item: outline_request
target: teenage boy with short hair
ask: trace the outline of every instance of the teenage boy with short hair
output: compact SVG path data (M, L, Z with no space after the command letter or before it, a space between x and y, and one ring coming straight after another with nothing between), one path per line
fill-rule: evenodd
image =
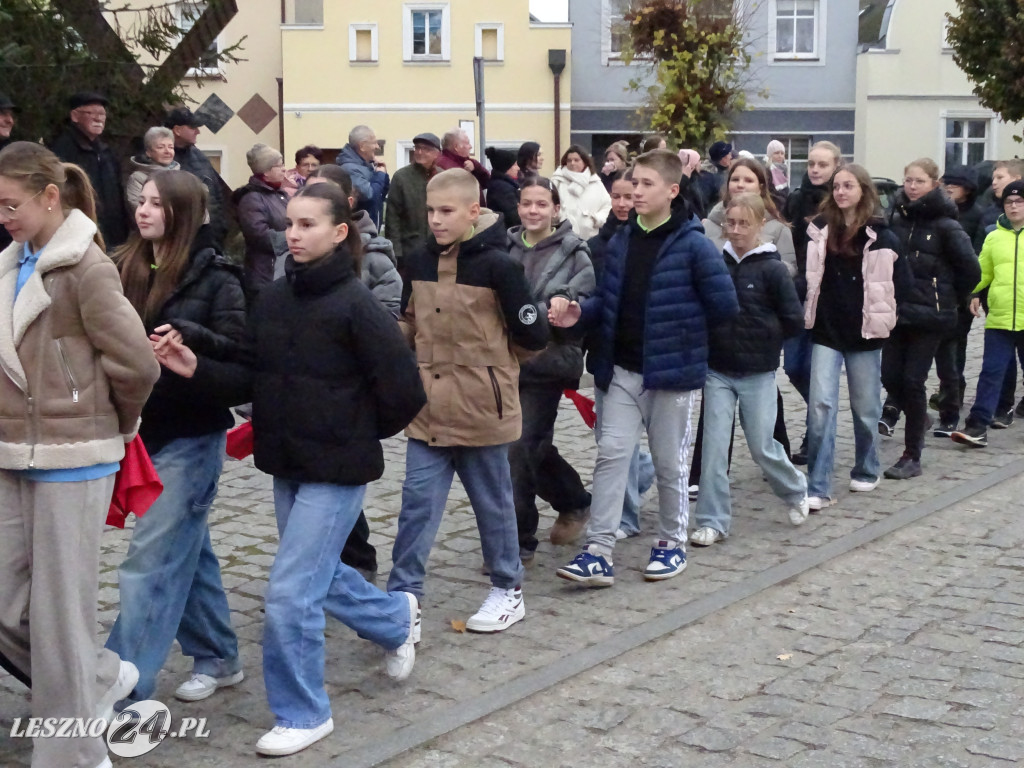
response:
M414 349L429 402L405 431L408 437L405 481L388 591L407 591L422 599L427 560L442 517L454 474L458 472L476 517L484 560L489 568L492 587L480 610L467 621L468 631L500 632L526 616L520 585L523 577L507 447L521 435L517 353L542 350L548 342L548 324L534 303L522 268L507 255L507 236L497 214L480 211L478 182L463 168L439 172L427 183L427 216L431 234L424 248L407 256L400 323Z
M654 150L637 158L633 171L633 211L628 225L619 230L608 243L606 266L596 293L581 306L564 298L552 298L549 315L553 324L567 327L579 323L581 330L594 330L595 383L602 424L592 488L591 518L584 549L573 561L557 571L558 576L585 586L611 586L614 581L612 557L621 516L629 467L636 443L645 427L656 472L659 501L658 533L643 578L653 582L677 576L686 567L685 546L689 513L687 487L692 407L696 391L703 387L707 373L707 326L738 314L739 307L733 283L717 248L705 237L698 220L683 206L672 210L683 168L677 155L667 150Z
M1018 272L1024 275L1024 255L1020 250L1024 245L1020 240L1024 227L1024 181L1016 180L1004 185L1001 200L1004 212L997 222L996 229L987 236L979 260L983 274L974 294L988 288L988 302L982 370L979 376L976 398L963 430L951 433L952 441L972 447L985 447L987 443L987 428L991 424L1007 368L1015 366L1014 353L1024 354L1024 329L1024 311L1024 302L1018 302ZM971 312L980 317L980 299L976 296L971 303Z

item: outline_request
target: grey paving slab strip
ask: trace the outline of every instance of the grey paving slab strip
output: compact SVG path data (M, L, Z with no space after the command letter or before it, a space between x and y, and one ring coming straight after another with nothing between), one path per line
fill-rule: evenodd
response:
M348 768L371 768L538 693L750 597L960 502L1024 472L1024 460L1014 460L988 474L959 484L948 492L909 506L813 549L806 549L788 560L643 623L623 630L580 651L509 681L497 688L435 712L428 718L394 730L386 740L372 739L365 744L338 755L329 765Z

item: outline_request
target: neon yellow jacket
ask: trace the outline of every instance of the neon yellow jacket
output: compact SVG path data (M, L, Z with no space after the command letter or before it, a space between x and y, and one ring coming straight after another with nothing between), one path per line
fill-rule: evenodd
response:
M985 327L989 329L1024 331L1024 241L1022 237L1024 229L1015 231L1005 215L1000 215L995 229L986 237L979 259L982 273L981 280L975 290L975 294L988 287L988 310Z

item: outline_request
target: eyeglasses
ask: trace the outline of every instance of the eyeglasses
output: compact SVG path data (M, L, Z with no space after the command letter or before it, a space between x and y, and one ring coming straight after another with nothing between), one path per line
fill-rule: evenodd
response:
M1004 207L1020 207L1024 206L1024 198L1017 197L1013 197L1004 201Z
M31 201L40 195L45 190L40 190L18 206L0 206L0 219L5 219L9 221L12 221L16 219L21 209Z
M736 221L727 219L722 226L723 231L732 231L743 232L748 231L754 227L754 224L748 221Z
M107 116L106 112L103 110L90 110L79 108L78 113L85 117L101 120L105 120Z

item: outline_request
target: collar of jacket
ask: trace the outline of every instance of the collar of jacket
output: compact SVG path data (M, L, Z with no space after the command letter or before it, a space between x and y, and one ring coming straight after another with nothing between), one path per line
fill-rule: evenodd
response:
M610 212L606 221L602 226L598 233L601 240L607 242L618 230L621 227L627 223L620 220L616 217L614 212Z
M771 243L761 243L741 256L737 254L731 243L727 241L723 248L724 254L728 256L737 264L743 262L760 260L765 259L780 260L776 246Z
M1015 229L1007 217L1004 213L999 215L997 221L997 225L1001 228L1018 235L1022 231L1024 231L1024 226L1019 229Z
M95 139L90 139L76 124L69 122L68 127L70 130L70 134L76 143L82 150L96 152L101 150L106 147L99 136Z
M296 296L317 296L327 294L338 284L355 277L353 259L346 245L343 243L327 256L310 263L297 263L290 253L286 258L285 271L287 281Z
M930 220L942 217L957 219L959 215L959 211L956 205L941 186L935 188L916 200L912 201L907 198L905 191L901 189L896 192L896 210L904 217L911 220Z
M44 285L43 275L53 270L78 264L92 244L97 228L95 223L79 210L73 208L63 223L53 235L40 256L34 271L15 300L15 291L19 270L18 263L23 244L14 242L0 253L0 364L16 384L24 390L27 380L16 350L29 326L51 305L51 298Z
M507 230L500 225L503 221L502 216L487 209L481 209L481 214L475 225L475 232L469 240L457 243L458 248L453 249L452 244L445 246L439 245L431 234L428 239L428 248L434 255L439 256L445 255L449 251L456 253L461 257L473 255L489 248L497 248L507 253Z

